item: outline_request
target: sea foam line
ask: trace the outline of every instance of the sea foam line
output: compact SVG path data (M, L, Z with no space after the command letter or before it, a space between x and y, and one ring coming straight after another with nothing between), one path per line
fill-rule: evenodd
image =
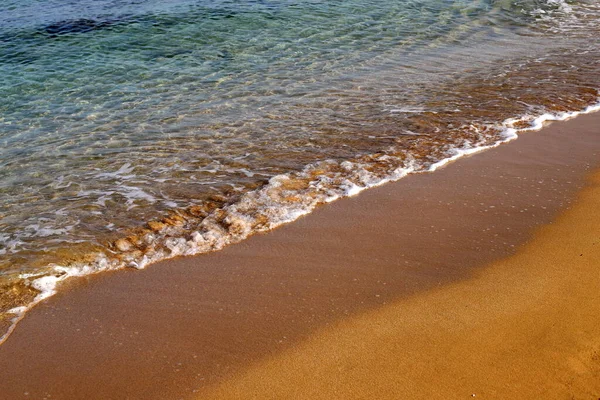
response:
M36 278L37 274L21 274L20 279L32 279L30 285L40 292L29 305L12 308L7 312L15 315L7 331L0 339L0 345L5 342L28 311L44 300L54 295L60 282L70 278L84 276L110 270L132 267L142 269L153 263L182 255L195 255L222 249L226 245L236 243L255 233L271 230L281 225L292 222L309 213L319 204L331 202L341 198L354 196L365 190L398 180L412 173L433 172L460 158L494 148L518 138L518 132L537 131L544 127L544 123L550 121L564 121L580 115L600 111L600 98L598 103L591 105L580 111L542 114L532 119L528 127L515 128L516 123L529 120L529 115L505 120L502 125L501 139L489 145L473 145L469 143L453 150L451 155L422 169L409 161L408 166L395 168L388 176L374 180L367 174L360 179L362 185L347 181L340 184L338 190L329 189L322 195L299 207L295 203L292 207L266 210L272 218L267 224L256 229L250 229L252 217L244 214L244 202L260 200L261 194L282 185L289 176L279 175L272 178L266 186L248 193L238 202L225 207L232 224L237 224L238 233L210 231L210 224L215 222L208 217L201 223L208 226L209 230L202 233L195 231L190 234L191 239L167 237L163 238L170 252L158 251L152 256L144 255L139 259L126 262L112 260L104 254L98 254L94 263L77 266L54 266L55 275L46 275ZM352 169L357 163L345 161L338 164L344 169ZM304 168L304 173L310 172L313 165Z

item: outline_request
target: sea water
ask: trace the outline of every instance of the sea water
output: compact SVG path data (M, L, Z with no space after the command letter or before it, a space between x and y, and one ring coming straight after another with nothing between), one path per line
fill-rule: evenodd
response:
M451 159L516 138L520 131L540 126L541 120L567 118L598 104L600 73L600 3L593 0L394 0L280 1L132 0L6 0L0 6L0 343L28 308L55 292L60 280L110 269L144 266L169 257L213 251L295 219L319 205L414 172L431 171Z

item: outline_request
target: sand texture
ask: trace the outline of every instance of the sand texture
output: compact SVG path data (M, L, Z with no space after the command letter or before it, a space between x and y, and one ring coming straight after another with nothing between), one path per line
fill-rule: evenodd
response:
M518 140L451 164L435 173L415 175L327 205L293 223L212 254L158 263L143 271L127 270L68 281L59 293L32 310L0 349L0 400L37 399L95 399L280 398L459 398L475 396L486 398L568 398L597 399L597 346L600 304L598 300L598 201L598 181L585 180L600 164L600 112L524 134Z
M268 361L253 366L249 371L198 397L205 399L457 399L473 397L487 399L600 399L600 173L597 173L574 207L552 224L541 228L530 242L514 256L497 262L471 279L420 294L337 324L321 332L302 344Z

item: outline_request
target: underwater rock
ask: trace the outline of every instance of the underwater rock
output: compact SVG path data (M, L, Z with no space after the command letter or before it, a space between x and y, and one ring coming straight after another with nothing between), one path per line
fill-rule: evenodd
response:
M44 28L44 31L54 37L60 35L75 33L83 33L99 29L105 28L114 24L114 21L98 21L91 19L78 19L74 20L66 20L54 23L49 25Z

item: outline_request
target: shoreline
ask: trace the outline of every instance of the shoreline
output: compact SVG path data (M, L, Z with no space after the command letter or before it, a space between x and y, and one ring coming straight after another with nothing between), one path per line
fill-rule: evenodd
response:
M600 327L597 314L600 304L600 171L596 171L572 208L559 216L555 222L538 229L533 238L513 256L498 261L478 273L476 277L432 290L341 322L323 330L298 346L253 366L238 376L199 394L198 399L292 399L374 398L383 399L517 398L522 399L593 399L600 395Z
M222 233L208 232L201 234L201 228L191 233L180 232L181 236L169 237L179 243L170 249L171 253L167 255L161 251L149 258L139 250L131 250L142 255L132 258L121 254L116 260L112 260L102 253L85 255L84 258L96 258L92 264L54 265L55 274L44 275L31 281L27 286L27 292L39 291L29 304L15 307L7 312L13 318L8 318L0 313L0 346L8 339L18 324L33 307L56 294L65 280L129 268L144 269L150 265L184 256L195 256L222 250L227 246L234 245L256 234L264 234L313 212L315 208L340 199L354 196L366 190L402 179L411 174L430 173L462 158L492 149L517 139L521 134L542 129L545 123L570 120L576 117L600 111L600 102L595 102L579 111L567 111L507 119L500 124L503 130L501 137L491 144L475 144L468 142L456 148L444 158L422 169L412 166L398 167L387 176L373 182L370 178L358 185L352 182L350 187L332 187L327 195L319 199L314 198L298 210L283 200L279 205L279 220L274 220L256 230L248 227L254 216L243 211L239 214L231 209L242 203L242 199L219 210L229 214L236 228L233 233ZM131 242L143 240L143 234L133 234L113 241L115 247L135 247ZM166 217L159 221L150 221L153 225L173 228L182 221L181 216L173 213L173 221ZM268 191L270 186L278 186L286 183L280 181L276 175L266 186L256 191L248 192L246 196L261 198L257 194ZM204 220L216 223L213 213L209 213ZM315 166L310 164L297 174L302 175ZM151 234L160 236L165 233L159 230ZM185 241L184 236L192 236L190 240ZM288 178L293 175L283 174ZM293 194L286 197L297 197ZM303 194L309 198L314 196ZM269 218L263 214L261 218Z
M523 134L519 140L454 163L434 173L408 176L400 181L367 191L355 198L342 199L276 231L254 237L216 253L166 261L143 272L119 271L66 283L70 288L34 308L0 350L0 381L7 382L3 392L11 399L44 397L46 393L59 398L109 398L117 394L131 398L178 398L227 379L259 361L292 348L330 324L458 281L468 282L483 266L511 254L528 239L535 228L554 219L584 184L584 175L599 165L600 140L596 134L600 115L596 113L549 125L540 132ZM564 140L569 131L578 140Z

